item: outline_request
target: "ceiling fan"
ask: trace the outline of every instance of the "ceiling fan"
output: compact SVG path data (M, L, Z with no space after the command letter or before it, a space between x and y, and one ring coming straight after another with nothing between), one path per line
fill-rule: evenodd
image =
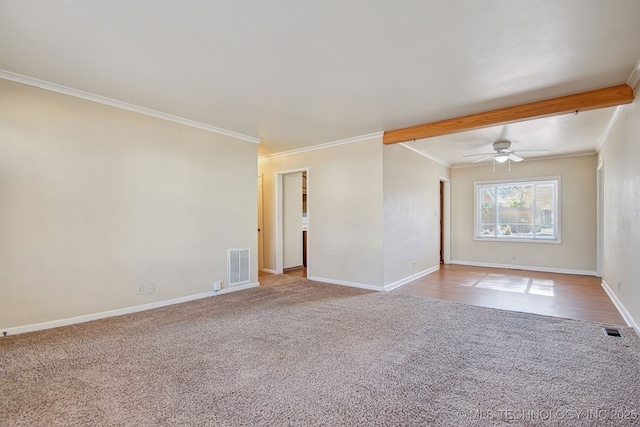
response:
M523 158L515 154L515 150L511 150L511 141L504 139L499 139L493 143L494 153L489 153L469 154L462 157L486 156L472 162L473 163L477 163L489 159L493 159L494 162L503 163L508 160L510 161L519 162L523 160ZM544 154L549 152L546 150L518 150L519 153L526 152Z

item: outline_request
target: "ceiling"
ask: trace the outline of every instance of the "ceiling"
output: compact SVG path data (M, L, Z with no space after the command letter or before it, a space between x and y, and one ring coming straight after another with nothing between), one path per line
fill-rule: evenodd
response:
M82 91L260 139L259 154L265 155L615 85L627 82L640 57L640 0L598 1L337 1L118 1L0 0L0 70ZM493 141L503 135L513 140L513 149L548 149L551 156L594 151L613 113L612 108L415 141L409 144L446 164L457 165L472 162L464 154L489 152Z

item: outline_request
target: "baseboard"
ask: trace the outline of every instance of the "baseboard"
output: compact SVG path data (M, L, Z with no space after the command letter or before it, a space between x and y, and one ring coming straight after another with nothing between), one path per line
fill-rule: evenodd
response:
M307 279L319 282L334 284L364 289L378 291L385 291L384 287L358 283L326 278L312 276L308 276Z
M431 273L439 270L440 266L438 265L435 266L417 273L392 283L384 286L384 291L390 291L412 281L425 276Z
M118 309L95 313L68 318L45 322L8 328L4 329L0 329L0 333L6 336L49 329L81 323L143 311L186 302L204 298L247 289L259 286L259 283L255 282L246 284L224 288L219 291L212 291L166 300Z
M627 324L627 325L633 328L638 336L640 336L640 328L631 315L618 298L606 281L603 278L601 285Z
M260 271L267 273L273 274L277 274L276 271L277 270L268 269L264 268Z
M500 264L469 261L455 260L451 260L450 264L495 268L512 269L532 271L536 271L553 273L570 274L592 276L597 276L597 271L580 270L557 268L549 267L529 266L509 264Z
M219 291L214 291L210 293L214 295L212 296L220 295L233 292L259 287L261 283L257 282L250 282L252 283L240 284L242 285L229 286L224 288Z

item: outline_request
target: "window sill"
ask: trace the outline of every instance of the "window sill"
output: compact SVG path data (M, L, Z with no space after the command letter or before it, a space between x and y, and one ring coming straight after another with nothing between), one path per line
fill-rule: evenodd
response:
M553 239L537 239L515 238L506 238L484 237L474 237L474 241L483 242L490 242L513 243L532 243L536 244L540 243L545 244L561 244L561 238Z

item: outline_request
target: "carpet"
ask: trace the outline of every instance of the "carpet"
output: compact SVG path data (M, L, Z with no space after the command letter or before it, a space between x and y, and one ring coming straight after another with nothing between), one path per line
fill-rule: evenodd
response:
M128 315L0 339L0 425L244 426L447 425L639 425L640 417L640 340L630 328L621 328L622 338L605 337L599 324L479 307L390 293L380 293L289 278L277 286L256 288Z

